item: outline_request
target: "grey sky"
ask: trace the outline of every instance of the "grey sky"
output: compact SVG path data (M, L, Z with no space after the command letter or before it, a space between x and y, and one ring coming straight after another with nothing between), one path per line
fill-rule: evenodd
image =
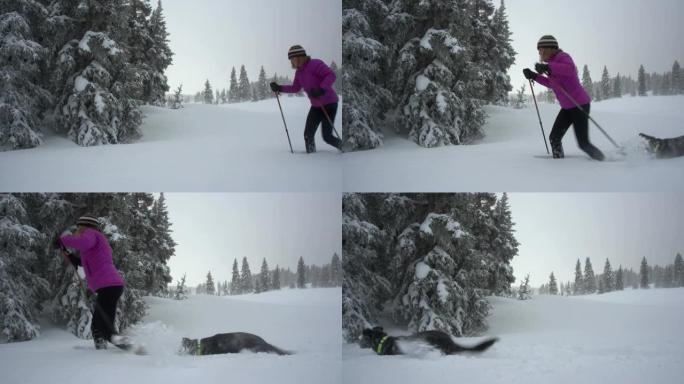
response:
M684 57L684 45L681 40L684 35L684 24L681 20L684 13L684 1L678 0L584 0L562 1L522 0L510 0L505 2L511 30L514 48L517 52L516 62L509 71L514 89L519 89L526 81L522 75L522 69L526 67L532 68L538 57L535 44L542 35L551 34L557 38L562 49L571 54L581 74L584 64L588 65L593 81L600 80L604 64L612 77L617 73L636 77L639 65L643 64L647 72L663 72L671 70L675 58L682 64Z
M251 0L247 1L207 0L163 0L162 4L170 37L170 46L174 54L173 63L166 71L170 87L174 89L182 82L185 94L193 94L202 89L207 78L216 89L228 88L231 68L235 66L238 77L241 64L245 66L251 82L256 81L262 64L269 78L274 72L292 77L294 73L287 58L288 47L295 44L301 44L312 57L320 58L329 64L333 60L341 65L341 0Z
M258 193L252 194L230 193L224 194L166 193L169 215L172 222L173 238L178 243L175 256L170 259L169 264L174 282L187 272L187 281L191 286L205 281L207 272L211 270L213 276L220 281L230 281L233 261L237 257L240 266L243 257L247 257L252 273L258 273L264 256L272 269L277 264L282 267L296 270L297 259L301 256L307 264L321 265L329 262L334 252L341 256L341 194L331 193L294 193L286 194Z
M616 269L620 265L638 270L642 257L646 257L649 263L663 265L672 263L677 252L684 253L684 194L635 193L602 194L580 193L558 194L509 193L517 240L521 243L518 255L512 262L518 287L521 278L530 272L530 280L534 287L546 282L551 272L563 282L574 281L575 262L580 258L583 269L585 257L590 257L595 274L602 273L606 257L610 260L612 266Z

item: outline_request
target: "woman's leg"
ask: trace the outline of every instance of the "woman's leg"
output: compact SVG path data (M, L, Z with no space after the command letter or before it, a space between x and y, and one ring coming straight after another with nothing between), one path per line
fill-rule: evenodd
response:
M549 138L552 150L553 158L564 158L564 153L562 145L562 139L572 123L571 113L567 110L561 109L557 116L550 134Z
M592 158L600 161L604 160L604 155L599 149L590 143L589 138L588 114L590 111L590 104L582 105L582 109L586 112L586 114L578 108L572 109L573 117L573 124L575 133L579 147Z
M99 326L100 328L99 333L102 338L109 341L111 340L111 336L116 333L115 328L115 320L117 304L123 292L123 286L116 286L114 287L105 287L97 291L97 296L96 305L100 308L95 308L96 312L99 312L100 321Z
M333 134L334 125L330 122L334 122L335 120L338 104L334 102L333 104L329 104L322 107L325 111L330 119L330 121L325 117L322 123L322 133L324 141L330 145L336 148L341 148L341 140L335 136Z
M317 107L311 107L307 117L306 122L304 134L306 149L307 153L311 153L316 152L315 141L315 134L318 128L319 124L323 121L324 117L321 109Z

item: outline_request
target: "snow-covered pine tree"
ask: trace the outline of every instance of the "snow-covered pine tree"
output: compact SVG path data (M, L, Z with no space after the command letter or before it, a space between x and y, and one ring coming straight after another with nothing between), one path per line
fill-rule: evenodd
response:
M45 63L49 55L49 50L35 40L41 40L47 11L39 2L26 0L9 0L0 3L0 90L0 150L26 148L38 146L43 142L41 117L46 108L52 101L52 96L43 86L41 80L41 68Z
M263 100L269 97L271 91L267 80L265 71L263 66L261 66L259 74L257 86L256 85L257 93L257 100Z
M226 296L230 294L230 289L228 284L227 281L224 280L222 288L222 295L225 296Z
M239 81L238 86L238 99L240 102L247 101L251 100L252 96L251 86L248 77L246 70L244 65L242 65L240 71Z
M303 257L300 256L297 266L297 288L306 288L306 281L305 276L306 268L304 262Z
M624 290L624 282L623 271L621 265L620 265L615 275L615 290Z
M608 259L607 258L604 266L604 270L603 274L601 278L603 281L603 286L604 292L610 292L615 290L615 285L613 273L612 268Z
M650 280L648 274L649 273L647 261L645 257L643 257L640 267L640 283L639 287L642 289L648 289L649 287Z
M606 66L604 66L602 76L600 89L601 91L602 99L607 99L611 98L612 94L613 94L609 74Z
M252 276L250 269L249 264L246 258L247 257L243 257L241 270L240 283L240 293L250 293L254 291L254 288Z
M582 274L581 265L579 258L578 259L576 264L575 273L575 281L574 286L573 295L581 295L585 293L584 290L584 279Z
M216 291L213 279L210 270L207 275L206 284L206 293L210 295L214 295Z
M182 89L182 84L180 84L176 90L174 92L173 98L171 106L171 109L178 109L183 107L182 102L183 102Z
M264 257L261 267L260 275L259 277L260 285L261 289L263 292L271 290L271 283L269 277L269 271L267 262L265 258Z
M220 102L220 93L218 89L216 89L215 92L215 96L213 102L214 104L218 105Z
M205 85L203 93L203 102L206 104L213 104L213 100L214 96L212 88L210 83L208 79L207 79L205 83Z
M222 89L221 96L221 104L223 104L227 103L228 99L228 97L227 93L225 89Z
M151 45L146 50L147 62L151 70L144 82L145 96L144 100L152 104L157 105L169 89L167 78L164 73L166 69L172 62L173 53L168 45L169 41L168 38L169 34L166 29L166 22L163 14L162 1L158 0L157 6L152 13L149 22L149 33Z
M681 254L677 253L674 261L673 268L673 277L674 287L684 287L684 263Z
M597 290L597 284L595 276L591 262L588 256L585 261L584 280L583 288L585 294L594 294Z
M643 66L644 65L641 65L638 72L638 95L641 96L647 96L646 89L646 81L645 70Z
M522 281L518 291L518 299L521 300L526 300L531 299L531 290L529 286L529 272L525 277L524 281Z
M558 288L556 280L554 275L553 272L550 274L549 281L549 294L554 295L558 295Z
M173 298L176 300L182 300L187 299L187 289L185 285L186 278L186 274L184 274L182 278L178 281L174 294Z
M613 83L613 94L612 92L613 97L620 98L622 97L622 88L623 90L620 74L618 73Z
M339 257L335 252L331 260L330 269L331 281L331 285L335 287L341 287L342 285L343 275L342 264Z
M230 85L228 99L229 103L236 103L240 101L240 94L237 80L235 67L233 67L231 72L230 79Z
M272 289L275 290L281 290L280 273L279 267L277 264L276 267L274 271L273 270L272 283Z
M526 98L525 94L526 84L523 84L519 90L517 91L515 100L512 106L516 109L521 109L526 107Z
M234 258L234 263L233 263L231 283L230 290L230 294L233 295L238 295L242 293L241 288L241 280L238 268L238 263L236 258Z
M672 94L680 94L684 93L684 78L682 74L680 65L676 59L673 65L671 75L671 84Z
M583 68L582 83L583 88L584 88L590 97L594 97L593 84L587 64L586 66L586 63Z
M508 93L513 89L510 83L510 78L507 73L508 69L514 64L516 52L511 45L512 40L504 0L501 0L499 8L495 11L491 21L491 25L492 33L495 39L495 46L489 51L494 68L494 72L489 86L490 94L489 101L495 103L505 103L508 98Z

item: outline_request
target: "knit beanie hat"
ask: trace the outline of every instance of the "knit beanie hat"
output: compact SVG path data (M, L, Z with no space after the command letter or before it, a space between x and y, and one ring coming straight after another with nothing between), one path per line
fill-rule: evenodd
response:
M90 216L82 216L78 219L76 224L80 226L84 226L98 229L100 227L100 223L98 219L94 217Z
M305 57L307 56L306 52L302 46L298 45L294 45L289 49L288 54L288 59L291 59L295 57Z
M545 35L540 38L540 39L537 44L537 49L542 48L553 48L558 49L559 47L557 40L551 35Z

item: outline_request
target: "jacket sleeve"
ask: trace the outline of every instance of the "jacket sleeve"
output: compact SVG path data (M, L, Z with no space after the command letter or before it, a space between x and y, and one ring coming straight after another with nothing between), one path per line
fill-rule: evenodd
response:
M78 236L66 235L61 237L61 241L66 247L78 249L80 251L92 248L96 242L96 238L92 231L87 231Z
M331 89L332 86L336 80L336 76L334 72L321 60L320 63L316 70L316 75L321 79L320 88L327 90Z
M285 85L281 86L281 92L286 93L296 93L300 91L302 87L301 86L299 79L299 72L297 72L296 71L294 80L292 85Z
M548 78L540 74L538 74L534 81L548 88L550 88L550 82Z
M562 77L566 77L575 76L576 72L576 68L574 63L569 55L564 55L560 60L554 61L549 62L548 64L550 71L553 76Z

